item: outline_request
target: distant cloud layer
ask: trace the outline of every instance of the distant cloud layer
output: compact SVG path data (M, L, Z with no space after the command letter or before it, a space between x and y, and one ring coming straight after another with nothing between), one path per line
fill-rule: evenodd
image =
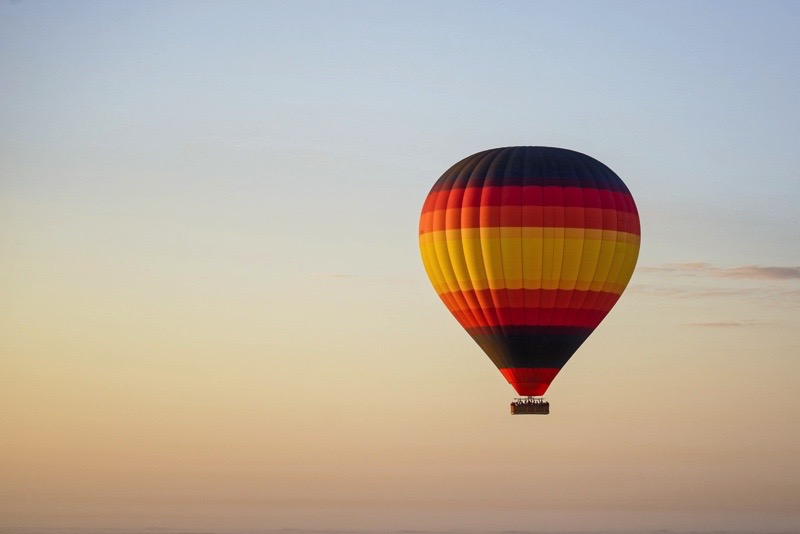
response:
M721 276L747 278L772 279L776 280L795 279L800 279L800 267L774 267L752 266L741 267L722 270Z
M699 327L721 328L740 327L759 326L767 323L759 322L750 322L728 321L722 321L718 322L704 322L686 323L686 326Z
M656 276L649 279L646 276L630 286L632 291L641 295L672 299L714 299L718 298L745 299L750 302L764 304L771 306L788 306L795 309L800 303L800 290L795 283L800 280L800 267L793 267L751 265L723 268L706 262L686 262L684 263L671 263L659 266L644 266L637 270L643 274L651 273ZM721 327L751 326L764 323L751 322L723 321L722 322L690 323L684 326Z
M800 280L800 267L788 267L752 265L729 268L721 268L705 262L688 262L686 263L674 263L656 267L641 267L641 272L670 272L703 275L724 278L733 278L775 280Z

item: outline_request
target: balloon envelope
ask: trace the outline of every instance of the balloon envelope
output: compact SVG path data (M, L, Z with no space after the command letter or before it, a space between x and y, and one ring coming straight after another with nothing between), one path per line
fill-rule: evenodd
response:
M560 370L612 308L627 285L637 261L640 239L639 217L633 198L622 180L604 164L584 154L560 148L540 147L504 147L477 153L451 166L433 186L423 205L419 229L419 242L424 266L436 292L453 315L489 357L520 396L542 396Z

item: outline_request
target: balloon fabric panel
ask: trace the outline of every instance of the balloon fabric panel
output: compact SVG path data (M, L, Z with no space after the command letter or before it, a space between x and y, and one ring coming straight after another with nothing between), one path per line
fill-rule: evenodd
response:
M563 149L540 147L511 147L485 151L469 157L454 165L437 181L423 205L419 229L420 248L425 269L440 299L521 395L542 395L565 363L612 308L629 281L638 257L640 230L638 215L633 199L622 180L606 166L583 154Z

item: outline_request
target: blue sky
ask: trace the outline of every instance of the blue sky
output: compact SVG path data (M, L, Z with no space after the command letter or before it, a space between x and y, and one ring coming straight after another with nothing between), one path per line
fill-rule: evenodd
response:
M0 510L8 525L137 525L152 509L148 494L183 504L160 515L164 525L188 526L201 508L220 525L243 510L229 503L258 502L241 515L263 528L531 528L751 528L758 530L797 528L796 481L800 476L800 408L796 396L800 285L800 105L800 6L790 2L136 2L23 2L0 5L0 288L8 305L0 314L0 362L4 472ZM504 410L513 392L442 307L425 277L417 250L417 219L428 188L450 165L473 152L505 145L549 145L575 149L603 161L623 178L637 201L643 225L639 268L618 306L549 391L555 412L547 422L509 423ZM496 492L510 487L517 496L538 489L538 476L551 495L534 511L520 498L498 512ZM518 469L507 461L545 434L537 457ZM770 413L728 402L743 395L756 395ZM318 398L326 398L327 412L313 411Z
M25 3L5 5L3 38L6 96L3 105L6 164L29 173L11 173L4 190L22 194L95 197L100 203L132 189L164 198L180 196L182 185L213 195L269 191L274 201L302 194L314 202L315 190L342 203L390 206L415 202L429 177L465 155L492 145L539 144L574 147L604 159L622 176L638 178L632 185L642 206L673 220L666 230L644 211L643 226L663 246L642 248L644 261L693 260L709 248L702 243L670 242L677 224L683 232L698 226L684 221L713 219L713 226L730 229L725 235L704 231L702 241L716 242L721 261L731 265L741 258L740 237L748 242L755 263L790 239L799 190L795 182L798 110L794 103L798 75L795 32L798 14L794 4L716 3L434 4L307 3L169 4ZM238 198L222 199L218 208L238 211ZM68 180L47 171L53 166L76 176ZM796 263L796 256L775 257L779 263ZM335 177L314 169L338 167ZM116 177L108 176L105 166L117 167ZM152 175L170 170L169 181Z

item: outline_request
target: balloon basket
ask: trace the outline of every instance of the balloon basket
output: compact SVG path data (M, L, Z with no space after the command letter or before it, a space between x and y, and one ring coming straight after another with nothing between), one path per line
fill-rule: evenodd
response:
M510 412L512 415L525 414L534 414L545 415L549 414L549 402L543 398L531 397L527 397L523 398L516 398L510 405Z

